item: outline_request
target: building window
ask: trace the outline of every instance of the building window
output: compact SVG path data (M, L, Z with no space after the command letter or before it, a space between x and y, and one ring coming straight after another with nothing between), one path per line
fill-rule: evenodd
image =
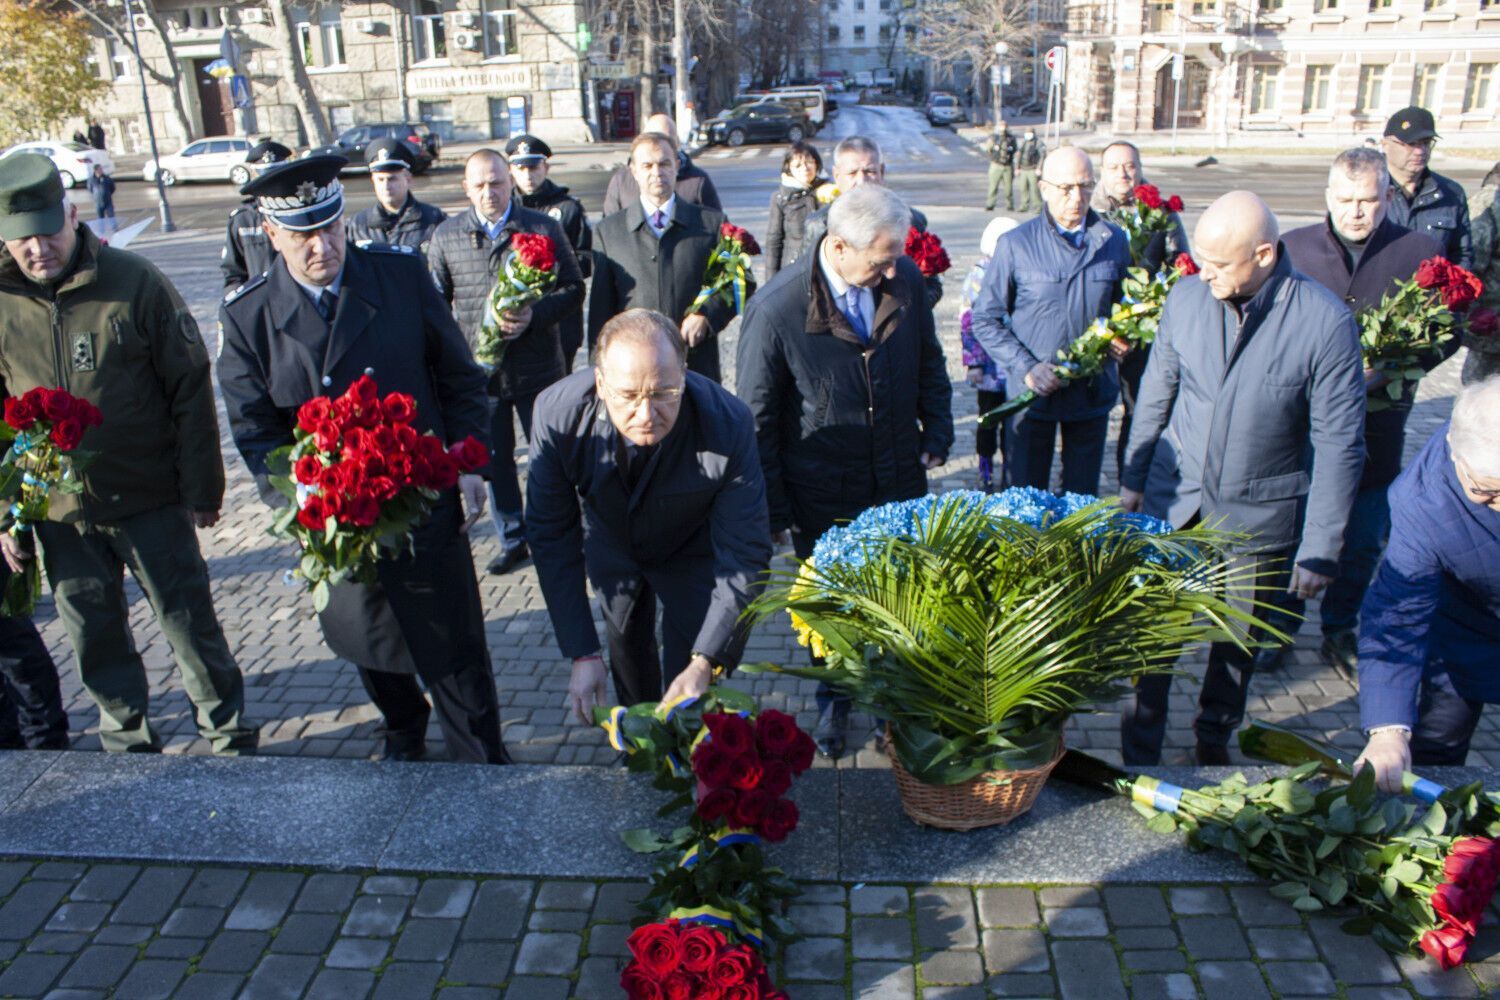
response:
M1415 68L1411 101L1414 106L1429 108L1439 107L1439 85L1441 63L1418 63Z
M342 66L346 64L344 31L339 13L335 10L327 15L321 23L320 28L324 66Z
M129 74L128 50L122 48L111 38L105 38L105 44L107 60L106 79L119 79L126 78Z
M866 30L864 25L856 25L853 30L853 38L855 42L865 42Z
M886 43L890 41L892 36L891 26L888 24L882 24L879 28L879 38L882 43Z
M1167 32L1175 30L1175 0L1150 0L1146 7L1147 19L1147 30L1151 32Z
M299 52L304 66L315 66L312 40L312 34L311 25L305 21L300 21L295 24Z
M1314 13L1336 13L1338 8L1338 0L1314 0Z
M452 101L418 101L419 118L445 141L452 140L454 133L454 119Z
M840 25L828 25L828 42L835 43L840 40Z
M514 55L518 52L516 33L516 11L512 8L511 0L483 0L484 51L487 58Z
M1393 0L1370 0L1369 9L1371 13L1387 13L1391 11L1394 4Z
M1206 17L1215 15L1217 12L1218 4L1217 0L1193 0L1191 7L1193 17Z
M1449 6L1449 0L1423 0L1423 10L1430 12L1446 10Z
M1284 4L1284 0L1257 0L1257 10L1262 13L1269 13L1274 14L1282 12Z
M892 5L891 0L879 0L879 9L882 11L889 11Z
M1491 108L1495 63L1479 63L1470 65L1467 80L1462 109L1465 113L1483 111L1487 111Z
M1280 71L1280 66L1256 65L1251 69L1250 88L1250 113L1254 114L1272 112L1276 110L1277 104L1276 97Z
M865 0L855 0L854 8L856 12L864 12L866 8Z
M1359 114L1374 115L1379 113L1384 101L1386 65L1364 65L1359 68L1358 86L1354 111Z
M433 0L414 0L412 8L412 41L414 62L422 62L447 58L447 51L442 4Z
M1332 86L1332 65L1309 65L1306 70L1302 108L1303 113L1325 112L1329 109Z

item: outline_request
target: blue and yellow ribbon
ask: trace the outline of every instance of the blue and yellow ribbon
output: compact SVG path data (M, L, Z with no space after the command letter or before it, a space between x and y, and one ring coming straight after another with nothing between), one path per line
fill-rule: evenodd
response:
M1136 778L1131 787L1131 800L1160 812L1174 813L1178 810L1184 790L1182 787L1148 776L1141 776Z
M622 706L617 706L610 710L609 716L599 724L606 732L610 745L618 751L630 754L637 752L635 748L627 743L621 728L627 710Z
M763 947L763 936L760 929L748 924L722 909L710 905L690 908L677 908L668 915L668 919L675 919L684 924L702 924L726 931L732 931L758 949Z
M659 705L656 713L663 722L669 722L678 710L689 707L698 700L698 695L682 695Z
M712 834L710 838L715 847L727 847L742 844L760 844L760 837L748 828L734 828L732 829L721 829ZM679 861L679 867L690 868L700 860L699 847L696 845L687 851Z

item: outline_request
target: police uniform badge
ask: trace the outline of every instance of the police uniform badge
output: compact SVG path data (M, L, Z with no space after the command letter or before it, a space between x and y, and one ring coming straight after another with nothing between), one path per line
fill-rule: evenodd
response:
M562 208L557 205L549 206L549 207L545 210L545 214L557 221L561 221L562 215Z

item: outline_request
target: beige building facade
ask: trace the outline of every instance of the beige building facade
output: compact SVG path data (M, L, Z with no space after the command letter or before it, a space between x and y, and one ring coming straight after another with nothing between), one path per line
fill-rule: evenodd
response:
M1068 64L1065 68L1064 120L1118 134L1147 137L1176 130L1185 145L1288 145L1313 140L1330 145L1351 145L1381 133L1386 118L1412 103L1432 110L1445 145L1485 147L1500 143L1500 0L1069 0Z
M501 140L511 135L518 98L532 132L550 141L585 142L592 136L586 112L587 60L579 54L577 26L585 20L582 3L521 0L392 0L388 2L335 2L312 6L296 14L295 33L314 93L334 136L353 125L379 121L425 121L447 141ZM226 135L268 136L297 148L315 140L302 125L286 76L270 12L258 2L214 5L158 0L155 6L182 75L181 92L193 138ZM139 76L131 51L101 34L91 61L96 72L115 86L95 110L112 148L138 153L147 145ZM170 150L185 141L168 87L148 80L149 99L158 142ZM167 46L148 18L138 13L135 24L144 58L161 72L168 66ZM211 75L226 31L239 50L237 69L244 83Z

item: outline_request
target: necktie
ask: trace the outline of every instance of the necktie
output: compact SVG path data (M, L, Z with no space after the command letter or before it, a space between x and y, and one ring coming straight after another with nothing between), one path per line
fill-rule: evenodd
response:
M325 322L331 322L336 312L338 297L328 289L324 289L320 294L316 304L318 310Z
M862 289L857 286L851 286L846 293L846 315L853 330L863 343L869 343L869 331L864 318L861 306L861 297Z
M653 229L659 232L665 228L665 217L663 211L659 209L652 214L651 220Z

